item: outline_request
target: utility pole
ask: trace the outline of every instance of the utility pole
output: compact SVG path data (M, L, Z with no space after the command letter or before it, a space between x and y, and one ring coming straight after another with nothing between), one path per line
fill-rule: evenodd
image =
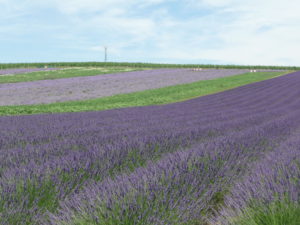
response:
M105 53L104 58L105 62L107 62L107 46L104 46L104 51L105 49L104 55Z

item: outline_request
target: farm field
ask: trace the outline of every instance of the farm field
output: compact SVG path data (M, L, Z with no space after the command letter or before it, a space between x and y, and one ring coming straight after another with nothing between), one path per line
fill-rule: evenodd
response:
M83 225L87 224L114 225L145 224L196 225L256 225L261 224L296 225L300 223L300 72L291 72L286 75L287 71L247 73L240 71L221 78L191 83L185 82L169 87L82 101L66 102L41 105L9 106L1 106L0 111L3 116L0 117L0 218L1 224L28 224ZM30 82L15 84L1 84L0 89L9 90L10 85L33 85ZM120 107L132 107L89 112L80 112L72 113L67 111L88 111ZM142 71L145 80L152 75L153 71ZM170 74L176 75L177 69L165 74L171 83ZM19 114L45 113L64 112L55 114L21 115ZM197 71L184 70L188 73L198 74ZM101 79L107 75L100 75Z
M22 74L24 75L25 74L36 72L51 72L59 70L58 68L26 68L16 68L14 69L0 69L0 77L3 81L3 77L5 77L9 75L12 77L11 75ZM18 76L13 76L14 78Z
M0 83L12 83L25 82L41 80L49 80L65 78L76 77L89 76L93 76L103 74L117 73L124 72L140 70L144 70L147 68L123 67L69 67L63 68L57 67L59 68L26 68L10 69L6 69L0 70Z
M159 104L164 104L181 101L234 88L239 86L272 78L288 73L288 71L269 71L250 73L245 70L210 70L196 71L183 69L169 70L163 69L117 74L113 74L89 77L75 78L30 82L26 82L14 84L0 84L0 115L9 115L47 113L66 112L90 111L137 106L141 106ZM53 100L62 102L46 104L35 104L37 103L46 103ZM100 98L94 98L99 96L113 95ZM18 105L20 104L33 104L35 105ZM87 100L74 100L87 98ZM124 92L126 94L117 94ZM71 99L75 101L67 101Z
M201 80L230 76L247 72L244 70L215 70L195 71L184 69L160 69L158 70L154 70L130 72L126 73L110 74L98 76L92 76L50 80L12 84L0 84L0 105L15 105L36 104L82 100L110 96L118 94L127 93L152 89L179 84L190 83Z

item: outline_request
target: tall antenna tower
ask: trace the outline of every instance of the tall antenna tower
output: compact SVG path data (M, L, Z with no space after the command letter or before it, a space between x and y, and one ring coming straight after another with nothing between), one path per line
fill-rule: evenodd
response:
M104 61L107 62L107 46L104 46L104 51L105 49L104 54Z

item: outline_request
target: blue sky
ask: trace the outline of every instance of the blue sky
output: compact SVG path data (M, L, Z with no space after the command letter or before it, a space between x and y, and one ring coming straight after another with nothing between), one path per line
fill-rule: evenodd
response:
M300 51L300 15L298 11L300 7L300 1L291 0L287 3L280 0L253 0L249 1L235 0L114 0L0 0L0 62L32 62L67 61L104 61L104 46L108 46L108 60L126 62L188 63L238 64L249 65L295 65L300 66L300 59L298 55Z

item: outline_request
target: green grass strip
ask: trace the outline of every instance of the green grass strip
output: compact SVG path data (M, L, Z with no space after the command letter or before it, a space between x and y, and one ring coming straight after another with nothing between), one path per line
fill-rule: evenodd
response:
M285 200L283 201L276 201L271 203L267 205L263 204L258 204L242 210L240 215L235 218L228 218L230 225L293 225L300 224L300 204L295 202L290 202Z
M50 80L55 79L75 77L88 76L92 76L104 74L118 73L123 72L136 71L145 70L146 68L123 67L88 67L86 68L82 67L79 67L75 68L68 68L60 70L46 71L41 71L26 73L10 75L0 75L0 84L3 83L12 83L23 82L43 80Z
M73 101L45 104L30 105L10 106L0 106L0 115L22 115L31 114L54 113L72 112L105 110L119 108L139 106L154 105L173 103L215 93L234 88L244 85L269 79L286 74L291 72L284 71L286 72L265 72L249 73L227 77L211 80L207 80L186 84L178 85L132 93L126 94L120 94L112 96L94 99L78 101Z

